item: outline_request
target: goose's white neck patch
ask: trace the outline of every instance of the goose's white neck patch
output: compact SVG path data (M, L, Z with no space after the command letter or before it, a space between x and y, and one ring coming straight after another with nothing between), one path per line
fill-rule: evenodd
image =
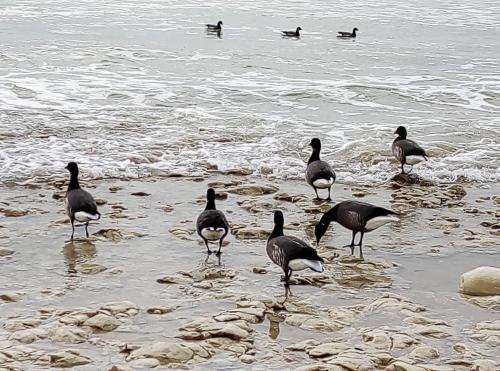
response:
M288 265L291 270L296 271L303 270L309 268L317 272L323 272L323 266L321 262L317 260L301 259L292 259L294 260L290 260Z

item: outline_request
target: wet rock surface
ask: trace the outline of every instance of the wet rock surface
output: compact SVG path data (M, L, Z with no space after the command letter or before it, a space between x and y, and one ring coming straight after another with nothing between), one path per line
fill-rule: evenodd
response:
M99 184L95 193L102 197L103 220L89 228L93 236L66 243L69 229L61 202L52 198L53 188L47 189L45 197L36 198L37 208L32 208L29 198L15 206L28 214L3 218L0 230L0 279L7 284L0 291L0 367L11 370L71 368L86 370L185 369L237 369L360 370L498 370L500 295L474 296L459 293L457 282L462 273L495 261L500 210L496 198L462 185L437 185L423 180L409 181L397 179L386 188L335 185L333 202L314 202L309 187L301 182L277 182L255 183L245 177L220 178L207 183L176 178L147 183L120 182ZM366 234L363 248L365 260L359 259L342 246L349 242L351 233L333 223L317 250L325 261L325 272L300 271L293 274L289 291L281 283L282 270L269 262L265 252L265 241L272 228L272 211L280 208L285 214L285 232L314 244L314 224L337 200L355 197L400 211L402 221ZM207 255L194 230L193 225L210 182L225 201L218 204L227 214L232 232L221 256ZM15 226L23 222L40 237L36 244L27 243L27 234ZM138 190L148 197L131 196Z

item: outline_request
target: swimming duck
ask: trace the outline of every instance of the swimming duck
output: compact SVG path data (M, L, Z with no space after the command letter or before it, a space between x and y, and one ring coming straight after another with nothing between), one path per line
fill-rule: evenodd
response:
M302 28L297 26L296 31L281 31L283 37L300 37L300 31L302 31Z
M352 32L347 32L339 31L337 37L342 38L356 38L356 33L358 30L359 29L355 27Z
M218 23L216 25L212 24L206 24L206 26L208 31L220 31L222 28L223 23L222 21L218 21Z

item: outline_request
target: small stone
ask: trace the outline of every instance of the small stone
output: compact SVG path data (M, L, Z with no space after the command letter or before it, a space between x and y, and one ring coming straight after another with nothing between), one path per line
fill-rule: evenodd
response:
M258 227L245 227L243 228L238 229L234 230L231 230L231 232L236 238L240 240L255 239L263 240L267 239L270 233L271 232L267 229L262 228Z
M478 359L473 362L471 369L473 371L498 371L499 369L499 364L496 362L492 360L484 359Z
M173 363L184 363L190 361L195 356L207 359L211 357L211 355L205 348L198 344L185 342L181 343L163 342L154 343L145 345L131 353L127 359L129 361L142 358L154 358L158 360L161 365L167 365Z
M86 262L76 266L76 271L82 274L89 275L93 275L97 274L106 270L107 268L101 265L94 263Z
M161 208L164 212L169 213L173 211L174 209L175 208L171 205L164 205L166 206L162 206Z
M123 187L119 186L112 186L108 188L111 193L115 193L123 189Z
M460 280L460 291L465 294L470 295L484 296L493 295L500 295L500 268L485 266L483 266L467 272L461 275Z
M9 256L14 254L14 251L12 250L0 248L0 257L4 257Z
M158 306L156 307L151 307L147 309L147 313L152 314L161 315L173 312L176 308L175 306L170 307L166 307Z
M0 300L3 300L1 301L11 303L20 301L22 299L22 295L18 293L12 292L3 292L5 293L0 293Z
M100 198L95 198L95 201L98 206L102 206L107 204L107 200Z
M266 274L267 272L268 271L264 268L260 267L255 267L252 269L253 273L258 274Z
M143 197L152 195L149 193L140 191L138 192L131 193L131 195L136 196Z
M160 365L160 361L154 358L140 358L142 359L137 359L130 362L130 366L135 369L145 369L154 368Z
M47 332L41 329L37 328L32 328L34 329L28 329L19 331L12 333L10 337L9 336L9 340L14 340L25 344L29 344L39 340L47 337Z
M268 185L269 186L261 185L255 185L251 184L253 185L242 185L227 189L227 192L236 194L241 195L264 195L274 193L279 189L277 187Z
M51 367L62 368L68 368L87 364L91 363L91 359L87 357L82 355L78 351L69 349L63 351L54 353L50 353L47 355L48 359L48 362Z
M6 208L0 207L0 214L2 214L6 217L21 217L26 215L30 213L29 212L28 210L23 210Z
M239 357L240 361L246 364L250 364L254 362L255 362L255 357L251 355L245 354Z
M86 326L104 331L111 331L115 329L121 325L120 321L113 317L102 313L98 313L98 314L86 320L83 324L83 326Z
M317 346L307 351L310 357L323 357L328 356L337 355L352 347L348 345L343 343L335 343L331 342L329 343L325 343Z
M425 345L415 348L408 356L411 358L423 361L426 360L439 358L439 353L435 348Z

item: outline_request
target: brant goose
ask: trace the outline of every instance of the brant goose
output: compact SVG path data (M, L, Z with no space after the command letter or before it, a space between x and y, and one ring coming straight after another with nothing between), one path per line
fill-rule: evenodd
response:
M313 149L311 156L310 156L306 170L305 176L307 183L313 187L316 194L316 198L320 200L317 189L323 189L328 188L328 196L327 200L331 200L331 188L336 179L336 175L330 165L324 161L320 160L321 142L319 138L313 138L310 143L310 145Z
M352 32L347 32L339 31L337 37L342 38L356 38L356 33L358 30L359 29L355 27Z
M285 285L289 285L289 280L293 271L303 270L309 268L317 272L323 272L322 258L317 254L316 250L303 241L293 236L284 236L283 231L284 219L282 211L276 211L274 214L274 228L268 239L266 250L269 257L274 263L282 268L285 274Z
M425 151L415 142L407 138L407 131L405 127L399 126L395 132L398 136L393 142L392 147L392 151L397 160L401 162L401 174L405 174L404 167L405 164L408 164L412 166L423 161L427 161L428 157Z
M75 220L85 224L86 237L89 238L88 225L91 220L99 220L101 216L97 209L97 206L95 201L91 194L81 188L79 184L78 177L79 172L78 165L74 162L69 162L65 168L69 171L71 175L65 199L67 215L69 216L72 226L72 230L71 241L73 241L74 233L74 224Z
M297 26L296 31L281 31L283 37L300 37L300 31L302 31L302 28Z
M218 31L222 30L223 21L218 21L217 25L211 24L206 24L207 30L210 31Z
M207 202L205 210L198 217L196 224L197 233L202 238L206 245L208 254L212 253L208 245L208 241L219 241L219 248L216 254L218 257L221 253L221 249L223 240L229 231L229 224L223 212L219 210L216 210L215 203L215 193L214 189L210 188L207 191Z
M322 237L325 233L330 223L334 221L346 228L352 231L352 237L351 244L346 246L351 247L351 254L353 254L355 245L354 241L357 233L362 233L358 245L360 248L360 259L363 259L362 244L364 233L372 231L388 223L398 220L398 214L390 210L372 205L367 203L356 201L344 201L337 204L323 215L315 228L315 234L318 246Z

